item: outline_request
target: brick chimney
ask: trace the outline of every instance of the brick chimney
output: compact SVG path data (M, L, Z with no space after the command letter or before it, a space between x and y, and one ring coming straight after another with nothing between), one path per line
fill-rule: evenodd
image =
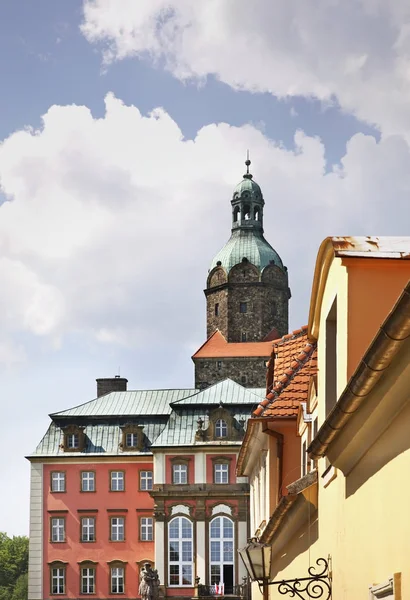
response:
M128 380L118 375L113 378L102 378L96 379L97 385L97 397L102 396L111 392L120 391L127 391L127 386Z

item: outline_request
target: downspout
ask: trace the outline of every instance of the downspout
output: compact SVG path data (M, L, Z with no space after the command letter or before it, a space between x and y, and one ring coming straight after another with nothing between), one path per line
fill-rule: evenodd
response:
M268 428L268 424L264 421L262 424L262 432L275 438L277 442L277 449L278 465L277 472L278 484L277 499L277 503L279 502L282 496L282 488L283 466L283 449L284 435L274 430Z

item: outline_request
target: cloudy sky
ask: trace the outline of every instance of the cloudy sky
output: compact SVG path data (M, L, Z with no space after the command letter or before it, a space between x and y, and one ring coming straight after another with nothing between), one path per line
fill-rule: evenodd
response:
M1 480L7 493L0 496L0 529L12 534L28 533L29 468L24 456L32 451L48 426L48 414L94 398L96 377L125 375L131 389L193 386L192 352L205 340L204 288L209 261L230 236L230 194L243 173L246 149L250 148L253 174L265 193L265 235L288 266L292 291L290 328L306 324L312 274L317 248L326 235L405 235L409 232L410 151L410 4L404 0L176 0L41 0L17 0L0 3L0 275Z

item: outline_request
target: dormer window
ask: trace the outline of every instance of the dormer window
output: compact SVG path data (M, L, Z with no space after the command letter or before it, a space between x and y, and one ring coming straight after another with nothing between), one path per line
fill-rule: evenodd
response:
M71 425L63 428L64 434L64 439L63 448L65 452L79 452L83 451L85 446L85 442L84 427L80 427L75 425Z
M222 419L218 419L215 424L215 437L219 438L223 438L227 437L228 433L228 428L227 423L226 421Z
M79 434L77 433L71 433L73 434L68 434L66 438L66 442L67 448L72 449L78 449L79 447Z
M138 437L136 433L127 433L126 436L126 444L127 448L133 448L137 447L138 443Z
M121 447L123 451L141 451L144 446L144 439L143 426L138 425L134 423L128 423L121 427L122 431L122 440Z

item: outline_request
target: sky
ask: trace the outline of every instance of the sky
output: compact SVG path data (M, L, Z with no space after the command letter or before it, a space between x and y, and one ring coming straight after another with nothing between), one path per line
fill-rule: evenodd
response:
M0 355L1 478L9 492L0 496L0 530L15 535L28 534L29 494L29 464L26 460L48 428L49 414L92 399L96 391L95 379L120 374L129 379L129 389L193 387L192 354L205 340L205 300L203 295L209 263L230 236L230 197L242 174L248 148L255 180L261 185L265 199L265 236L288 266L291 291L290 330L307 323L311 283L318 246L327 235L407 235L410 227L410 4L405 0L221 0L66 0L0 2Z

